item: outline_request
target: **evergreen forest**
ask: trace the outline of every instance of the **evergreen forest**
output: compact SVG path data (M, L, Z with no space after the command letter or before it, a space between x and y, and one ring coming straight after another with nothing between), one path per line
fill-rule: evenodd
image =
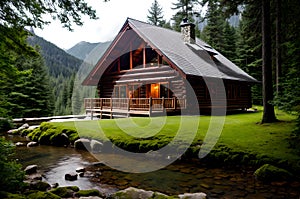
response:
M299 114L299 69L300 33L299 28L300 21L298 16L300 5L298 0L289 0L284 3L280 0L264 1L238 0L233 2L224 0L178 0L173 3L174 16L170 19L165 19L163 13L164 8L160 6L159 1L155 0L148 10L147 18L149 23L178 31L180 31L180 24L183 18L187 18L197 26L196 35L228 58L241 68L261 82L261 84L255 84L252 88L252 97L254 105L263 105L267 111L262 122L268 122L277 121L273 113L274 105L291 113ZM1 24L1 47L0 68L1 80L0 93L1 97L0 108L0 116L13 118L20 117L35 117L51 115L63 115L72 114L72 94L75 75L83 61L83 57L76 58L41 38L24 29L25 25L33 27L42 27L44 22L38 25L33 21L28 25L23 20L21 25L16 21L6 18L11 25ZM85 53L81 53L78 48L70 49L69 53L74 53L80 56L85 55L93 49L96 44L91 44L84 47ZM238 17L238 23L231 23L232 16ZM87 8L86 13L95 18L94 13ZM205 5L208 8L204 12L198 8ZM72 29L71 22L65 24L66 28Z

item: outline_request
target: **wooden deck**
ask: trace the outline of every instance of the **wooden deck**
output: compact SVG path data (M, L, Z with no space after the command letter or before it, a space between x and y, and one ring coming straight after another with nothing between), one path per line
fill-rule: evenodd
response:
M84 103L86 114L89 115L90 113L92 120L94 116L98 116L102 119L104 115L110 117L108 118L119 117L142 116L149 116L160 115L166 112L178 111L186 108L186 99L168 98L85 98Z

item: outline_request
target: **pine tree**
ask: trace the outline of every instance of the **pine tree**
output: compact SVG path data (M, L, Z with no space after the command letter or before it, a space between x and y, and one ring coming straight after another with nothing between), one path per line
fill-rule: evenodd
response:
M151 8L148 10L149 14L148 16L147 14L148 22L150 23L157 26L162 26L166 23L164 19L162 18L164 18L162 8L159 4L157 0L153 0L155 1L153 2Z
M261 49L261 26L258 24L261 24L261 20L259 6L258 4L250 4L245 6L245 9L242 14L242 19L240 22L237 32L237 44L236 53L237 57L234 62L249 74L258 80L261 80L262 76L262 72L261 67L262 63L261 54L262 54ZM254 84L252 87L252 103L258 105L262 105L262 89L261 84Z
M176 14L173 17L174 22L173 29L177 31L180 31L180 24L183 20L184 18L188 18L189 21L193 23L195 21L193 17L194 12L193 9L195 5L199 4L198 0L176 0L179 2L173 4L174 7L171 8L174 10L178 10Z
M35 117L48 116L53 114L53 96L50 88L48 75L43 60L40 55L34 58L21 56L16 60L16 66L18 70L14 85L11 89L9 96L9 115L13 117Z
M207 20L207 24L204 29L203 31L204 37L206 42L218 51L222 52L223 38L224 24L225 20L219 7L216 2L212 1L210 1L208 5L208 9L205 17Z

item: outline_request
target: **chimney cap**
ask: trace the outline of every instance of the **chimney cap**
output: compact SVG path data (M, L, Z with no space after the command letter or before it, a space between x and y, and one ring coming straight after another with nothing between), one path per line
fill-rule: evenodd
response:
M183 18L182 22L180 24L181 27L188 26L186 25L191 25L195 26L196 25L190 22L189 21L187 17L186 17L184 18Z

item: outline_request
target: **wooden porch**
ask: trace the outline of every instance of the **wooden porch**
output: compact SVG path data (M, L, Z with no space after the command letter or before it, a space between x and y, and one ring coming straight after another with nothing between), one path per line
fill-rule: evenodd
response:
M99 116L101 120L105 115L112 119L114 117L119 117L142 116L148 116L159 115L165 112L174 112L179 111L186 108L186 99L168 98L148 98L84 98L84 105L87 115L90 114L92 119Z

